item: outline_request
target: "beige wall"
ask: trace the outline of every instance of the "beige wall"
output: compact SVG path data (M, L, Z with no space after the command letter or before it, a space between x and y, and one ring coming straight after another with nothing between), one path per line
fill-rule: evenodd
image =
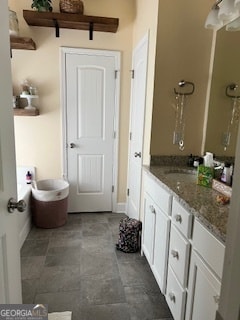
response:
M122 56L120 111L119 173L119 179L118 202L125 202L126 196L128 137L129 109L130 83L130 75L132 51L132 28L135 12L135 0L104 0L100 1L90 0L84 1L85 9L84 14L114 17L118 17L120 21L118 33L106 33L94 32L93 41L89 41L89 34L85 31L60 29L60 38L55 38L55 30L51 28L35 27L29 27L22 16L22 9L30 9L32 0L9 0L9 8L17 12L20 26L20 35L32 37L37 45L37 51L13 50L12 67L12 75L15 94L19 94L21 81L27 78L36 85L39 91L39 97L38 104L41 116L35 117L15 117L16 155L18 165L34 165L37 169L37 179L52 178L58 178L62 176L62 147L60 85L60 71L59 48L62 46L117 50L121 52ZM54 5L53 11L58 11L58 1L53 1Z
M29 27L22 18L22 9L30 9L31 0L9 0L9 7L17 12L20 24L20 35L33 37L37 45L37 51L14 50L12 64L13 83L15 88L20 91L20 84L23 79L28 78L39 88L39 101L40 117L15 117L17 164L22 165L33 165L37 167L38 179L61 177L62 173L62 148L60 90L59 48L63 46L117 50L122 52L122 63L120 109L119 179L118 202L126 202L128 139L129 109L130 91L130 75L132 50L147 32L149 33L149 52L144 141L143 162L148 165L151 144L151 154L163 155L184 154L192 153L199 154L201 149L203 123L212 35L212 31L204 29L204 22L209 10L208 0L204 0L200 3L184 0L184 5L175 1L152 0L148 1L142 0L101 0L101 6L97 0L85 0L85 14L119 17L120 21L119 29L116 34L95 32L93 41L88 40L88 32L84 31L60 29L60 38L55 38L54 28ZM175 115L172 103L175 102L173 89L181 79L192 81L196 84L196 90L193 96L189 97L186 109L186 124L185 147L184 152L180 152L177 146L172 144L172 139L175 121ZM58 11L58 1L55 2L54 11Z
M153 105L154 104L151 149L151 154L155 155L200 154L201 148L206 92L208 80L208 76L210 53L212 37L212 31L204 28L204 23L210 8L209 0L205 0L198 2L190 0L176 1L171 0L167 1L159 0L159 7L157 45L155 80L155 85ZM186 108L185 151L180 151L177 145L173 145L173 134L175 123L175 112L173 106L175 103L175 97L173 90L182 79L194 82L196 87L195 93L187 98Z
M158 14L158 8L159 0L151 0L147 1L143 0L138 0L136 3L136 15L134 23L133 34L133 49L148 31L149 38L148 59L147 84L146 104L145 115L145 123L143 149L143 164L149 164L150 146L151 133L152 111L153 101L154 79L155 66L156 44L157 30L158 20L157 22Z

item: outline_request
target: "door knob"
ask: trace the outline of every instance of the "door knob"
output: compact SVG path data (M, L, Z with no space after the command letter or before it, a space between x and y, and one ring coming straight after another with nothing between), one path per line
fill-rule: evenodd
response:
M70 143L70 148L75 148L77 146L73 143Z
M11 198L10 198L8 202L7 208L9 213L13 213L14 211L14 209L16 209L20 212L26 211L25 210L27 206L25 201L23 200L21 200L17 202L15 199Z
M178 251L174 250L171 250L171 253L174 258L179 259L179 255Z
M138 157L141 158L141 152L135 152L134 155L134 157Z
M175 303L176 299L175 295L173 294L175 293L170 292L169 295L170 300Z

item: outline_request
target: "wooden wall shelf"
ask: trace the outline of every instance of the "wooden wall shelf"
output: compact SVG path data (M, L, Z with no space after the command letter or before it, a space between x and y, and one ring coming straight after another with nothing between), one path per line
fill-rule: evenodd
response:
M56 30L56 36L59 37L59 28L63 28L83 30L89 30L90 34L90 38L91 40L93 31L105 32L109 32L116 33L118 28L119 22L118 18L101 17L95 16L91 16L79 14L62 13L54 12L40 12L28 10L23 10L23 16L28 25L35 26L50 27L54 27Z
M12 109L14 110L14 116L38 116L39 114L39 110L37 109L32 109L32 110L21 108L16 108Z
M19 49L32 50L36 50L36 45L34 41L30 38L26 37L10 37L11 50L12 49Z

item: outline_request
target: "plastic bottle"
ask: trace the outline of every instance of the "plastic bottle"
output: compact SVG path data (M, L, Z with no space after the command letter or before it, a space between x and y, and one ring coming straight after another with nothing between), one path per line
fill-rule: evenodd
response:
M231 164L230 169L230 186L232 186L233 182L233 176L234 166L235 165Z
M198 167L200 163L199 158L200 157L195 157L194 160L193 165L196 169Z
M188 158L188 166L192 167L193 166L194 158L192 154L190 154L190 156Z
M223 170L221 178L221 181L229 185L230 185L231 181L231 174L230 165L231 165L230 163L226 163Z
M28 172L27 170L26 178L26 182L27 184L31 184L32 182L32 175L29 170Z
M209 152L206 152L206 155L202 158L204 158L204 166L209 167L213 167L213 154Z

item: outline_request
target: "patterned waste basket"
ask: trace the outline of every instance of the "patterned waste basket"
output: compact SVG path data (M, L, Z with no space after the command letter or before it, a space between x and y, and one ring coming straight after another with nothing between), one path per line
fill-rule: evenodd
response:
M138 220L127 217L128 218L122 218L120 221L119 228L119 232L118 243L116 244L116 248L121 251L131 253L139 251L140 247L140 232L142 228L142 223Z

